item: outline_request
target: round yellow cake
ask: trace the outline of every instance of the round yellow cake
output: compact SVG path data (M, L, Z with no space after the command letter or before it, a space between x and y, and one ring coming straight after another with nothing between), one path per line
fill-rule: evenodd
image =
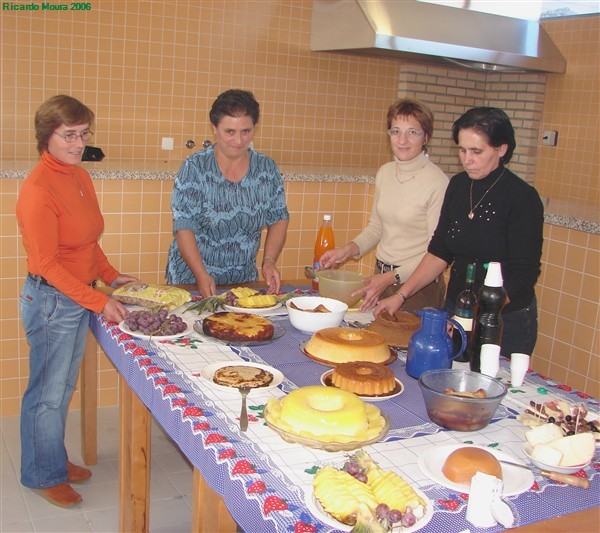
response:
M334 365L354 361L366 361L378 363L384 363L390 359L390 349L384 337L378 333L354 328L332 327L317 331L306 343L305 350L309 355L319 360Z
M388 394L394 390L396 385L394 373L389 368L382 364L363 361L352 362L337 364L331 374L331 381L334 386L362 396L378 396Z
M267 422L288 433L328 443L333 442L349 442L370 440L378 436L384 428L386 422L378 408L364 402L355 394L336 388L321 386L306 386L293 391L281 399L275 398L269 399L265 412Z

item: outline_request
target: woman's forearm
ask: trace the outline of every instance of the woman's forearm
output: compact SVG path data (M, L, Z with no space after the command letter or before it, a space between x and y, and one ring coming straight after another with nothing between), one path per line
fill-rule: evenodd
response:
M285 243L289 221L289 219L283 219L267 227L267 233L264 248L263 261L268 260L275 262L278 258L282 250Z

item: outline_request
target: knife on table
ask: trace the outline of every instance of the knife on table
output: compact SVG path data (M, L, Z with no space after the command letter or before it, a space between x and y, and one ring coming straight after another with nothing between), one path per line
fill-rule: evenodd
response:
M589 479L580 478L574 475L566 474L544 470L536 467L532 467L522 464L501 459L499 459L499 462L505 464L533 471L539 472L542 476L554 481L561 482L576 487L587 489L590 487Z

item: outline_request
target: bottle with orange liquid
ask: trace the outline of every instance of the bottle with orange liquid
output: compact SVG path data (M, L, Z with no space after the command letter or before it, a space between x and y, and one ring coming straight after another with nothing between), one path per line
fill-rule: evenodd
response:
M324 215L322 224L317 235L314 250L314 256L313 267L315 272L318 272L320 266L319 261L320 257L328 250L335 248L335 242L331 219L331 215ZM317 277L311 281L313 289L318 290L319 286L318 281L318 274Z

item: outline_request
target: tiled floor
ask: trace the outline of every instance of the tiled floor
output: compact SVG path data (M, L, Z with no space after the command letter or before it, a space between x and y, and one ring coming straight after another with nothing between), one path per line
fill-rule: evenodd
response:
M52 505L19 483L20 455L19 417L0 417L0 471L1 477L0 492L0 529L1 533L26 532L118 532L118 407L98 409L98 464L90 467L94 475L89 481L73 487L83 496L83 504L70 509L63 509ZM151 498L150 529L151 533L189 533L191 526L192 467L155 422L152 427ZM67 445L70 460L83 466L80 449L79 411L72 411L68 416Z

